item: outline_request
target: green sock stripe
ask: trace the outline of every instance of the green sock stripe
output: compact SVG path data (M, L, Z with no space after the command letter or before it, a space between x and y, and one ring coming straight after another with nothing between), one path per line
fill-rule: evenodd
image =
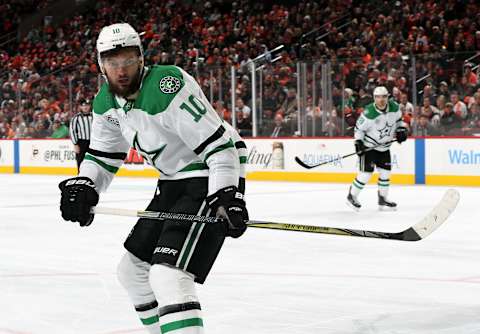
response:
M160 326L162 334L179 329L196 326L203 327L203 320L200 318L189 318L191 319L187 319L171 322Z
M354 180L353 185L357 188L361 190L363 189L363 186L359 184L357 184L356 180Z
M208 165L205 163L192 163L183 168L180 172L184 172L197 170L201 170L208 169Z
M232 140L230 139L227 143L219 146L214 149L206 154L205 153L205 157L204 161L206 162L210 156L226 149L233 148L235 147Z
M365 183L364 183L360 181L356 178L355 177L354 182L356 182L363 187L364 185L365 187Z
M389 186L390 183L387 181L378 181L378 185L383 186Z
M156 315L145 319L141 318L140 319L142 323L142 324L147 325L151 325L158 322L159 321L159 317L160 316Z

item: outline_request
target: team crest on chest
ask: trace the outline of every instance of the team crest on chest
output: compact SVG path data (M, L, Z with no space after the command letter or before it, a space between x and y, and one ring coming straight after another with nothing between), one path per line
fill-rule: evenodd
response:
M171 94L175 93L180 89L181 83L179 79L175 77L171 76L166 76L160 80L159 87L161 91L162 92L166 94Z

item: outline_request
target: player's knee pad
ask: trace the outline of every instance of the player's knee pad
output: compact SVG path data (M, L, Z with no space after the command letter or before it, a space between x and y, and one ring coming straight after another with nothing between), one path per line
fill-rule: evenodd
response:
M141 303L145 301L145 299L152 299L153 294L149 285L149 274L150 264L139 259L130 253L126 252L119 263L117 269L117 276L119 281L136 303Z
M162 264L155 264L150 269L150 277L149 275L150 285L154 292L159 305L169 305L193 302L199 302L196 294L193 275L182 270L174 267Z

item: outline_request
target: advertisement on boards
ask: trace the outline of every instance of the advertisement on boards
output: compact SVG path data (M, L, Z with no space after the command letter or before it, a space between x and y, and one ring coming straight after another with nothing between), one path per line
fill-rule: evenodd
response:
M342 159L343 156L354 152L353 139L343 138L322 139L316 138L314 139L247 139L247 171L273 171L277 170L290 171L308 171L294 161L296 156L306 163L314 165L325 162L331 162L309 171L313 172L330 173L356 173L358 169L358 160L356 155ZM399 145L395 143L391 146L392 162L392 168L396 174L414 174L415 170L414 151L414 141L410 140Z
M12 140L0 140L0 171L9 172L13 171L14 159L14 141Z
M472 176L480 176L480 138L463 138L453 139L447 141L440 139L426 139L425 160L425 173L428 175L449 175Z
M73 146L70 140L22 140L20 143L20 167L76 167L75 153L73 149Z

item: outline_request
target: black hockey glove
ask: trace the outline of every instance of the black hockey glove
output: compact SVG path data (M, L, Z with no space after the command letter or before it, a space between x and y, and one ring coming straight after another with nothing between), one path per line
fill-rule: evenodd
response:
M407 140L408 134L408 129L402 126L401 126L396 129L396 139L398 143L401 143Z
M59 186L61 193L60 209L64 220L75 222L79 222L81 226L87 226L91 224L95 215L90 213L90 209L97 204L99 200L99 196L95 188L94 182L89 177L75 177L62 181Z
M362 140L355 140L355 144L354 142L356 154L359 156L363 155L365 153L364 151L366 148Z
M219 190L206 198L207 203L212 210L216 215L217 218L221 218L226 220L226 235L235 238L240 237L245 231L247 227L246 223L249 219L248 213L242 195L235 186L229 186Z

